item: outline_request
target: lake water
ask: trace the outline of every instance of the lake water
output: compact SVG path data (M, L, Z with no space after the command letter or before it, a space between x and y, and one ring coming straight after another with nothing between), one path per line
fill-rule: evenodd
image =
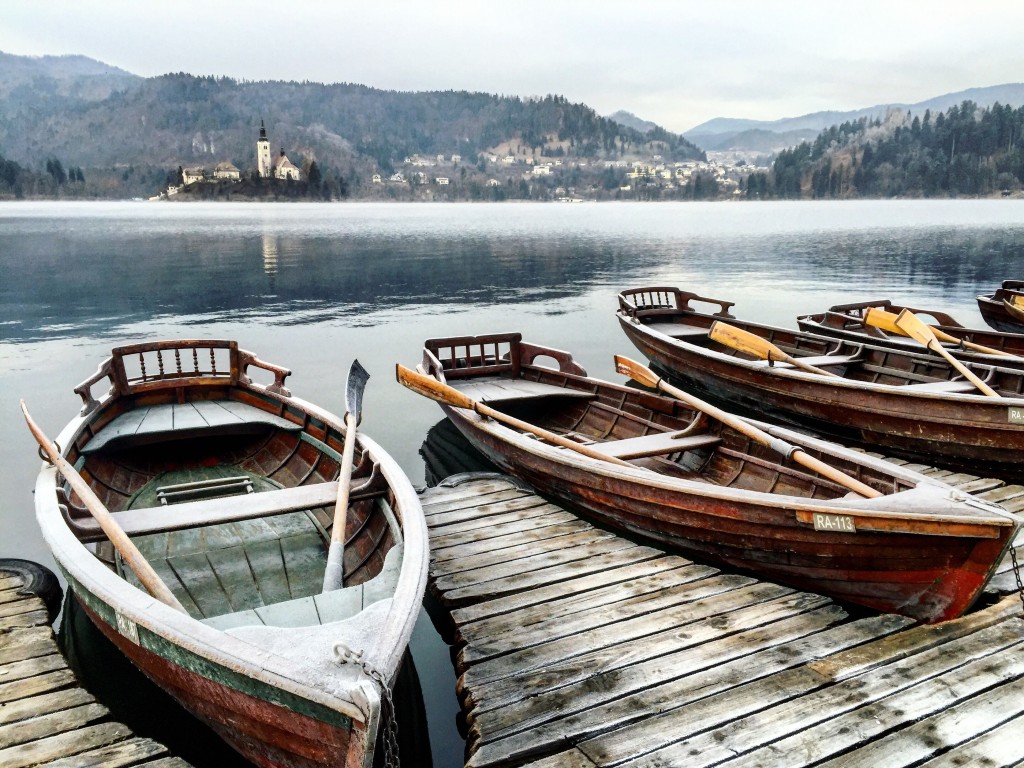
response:
M1024 278L1024 201L990 200L639 204L305 204L5 203L0 206L0 531L0 557L22 557L54 566L35 524L31 492L39 464L16 404L23 397L42 428L53 437L81 406L73 390L117 344L157 338L233 338L265 360L293 369L289 384L295 395L341 413L348 367L355 356L370 373L361 427L395 457L417 485L425 480L419 447L441 411L394 383L394 363L417 363L425 337L521 330L525 339L569 350L592 374L617 381L611 354L635 352L617 328L615 293L624 288L658 283L736 302L735 315L794 327L796 314L822 310L834 303L880 298L949 312L966 326L984 327L974 299L1009 278ZM424 690L435 766L462 766L462 743L456 731L454 681L447 650L424 615L418 625L412 648Z

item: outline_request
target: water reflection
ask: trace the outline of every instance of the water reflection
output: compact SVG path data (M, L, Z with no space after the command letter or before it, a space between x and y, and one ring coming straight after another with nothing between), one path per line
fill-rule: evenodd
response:
M264 232L262 238L263 271L265 275L271 278L271 288L273 285L273 276L277 274L278 268L278 245L277 238L272 232Z
M931 298L953 300L967 291L982 292L1018 270L1024 250L1024 229L1013 203L1002 203L1003 222L998 228L944 222L939 208L928 225L916 220L905 226L889 216L856 229L849 224L849 207L811 205L776 208L777 218L766 222L754 206L588 206L560 207L472 206L429 206L384 218L378 209L347 206L289 209L271 216L257 206L198 207L168 206L172 213L196 211L198 215L170 215L166 206L135 207L133 217L116 208L106 217L83 213L47 223L36 216L4 216L0 245L5 278L0 294L0 329L9 341L106 334L126 325L171 316L208 322L241 316L292 325L315 319L349 324L363 322L368 315L444 305L467 307L497 303L556 302L582 296L596 286L634 283L638 273L677 281L691 275L704 286L730 284L767 291L810 291L829 285L882 295L913 291L916 304ZM736 212L724 223L723 211ZM636 215L624 219L623 207Z

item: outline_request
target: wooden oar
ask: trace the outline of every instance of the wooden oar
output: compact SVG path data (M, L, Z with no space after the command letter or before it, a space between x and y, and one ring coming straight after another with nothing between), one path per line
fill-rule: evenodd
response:
M345 417L346 429L343 446L341 469L338 481L338 494L334 512L334 519L323 583L322 591L326 592L342 588L344 580L344 549L351 476L352 472L357 425L361 417L361 404L363 391L370 374L354 359L349 372L346 393L346 413Z
M563 447L594 459L637 469L638 467L618 458L603 454L584 445L532 424L515 418L474 400L467 395L429 376L418 373L398 363L396 369L396 377L399 382L413 391L437 402L473 411L514 428L530 433L550 443Z
M897 325L913 339L926 347L942 356L969 381L987 396L996 398L1000 396L944 348L942 347L931 328L913 313L904 308L899 314L896 321Z
M898 326L896 322L898 315L879 308L866 308L863 319L864 323L888 332L904 336L910 335ZM954 343L981 353L1001 356L1020 357L1011 353L968 341L949 334L933 326L929 326L937 339L941 342Z
M50 460L58 469L79 497L124 561L151 595L162 602L184 613L185 609L151 566L87 483L69 462L61 456L55 445L51 443L30 415L24 400L20 400L21 409L29 429Z
M835 482L865 497L871 498L881 496L882 493L834 467L808 454L801 448L771 435L750 423L668 383L648 368L626 357L616 355L614 359L617 371L646 386L667 393L735 430Z
M793 366L812 373L839 378L838 374L816 367L786 353L769 341L749 332L716 320L709 330L709 337L713 340L749 355L770 361L785 362Z

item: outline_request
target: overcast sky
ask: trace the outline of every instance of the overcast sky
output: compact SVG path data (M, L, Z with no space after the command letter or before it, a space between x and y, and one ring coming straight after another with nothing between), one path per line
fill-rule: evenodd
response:
M885 103L910 103L969 88L1024 81L1024 0L860 0L803 2L756 0L634 0L613 3L602 0L481 2L446 0L411 2L323 0L174 0L165 3L136 0L2 0L0 51L22 55L82 54L146 77L176 71L254 80L275 79L358 83L391 90L466 90L522 96L560 94L607 114L622 108L679 133L717 116L772 120L824 110L849 110Z

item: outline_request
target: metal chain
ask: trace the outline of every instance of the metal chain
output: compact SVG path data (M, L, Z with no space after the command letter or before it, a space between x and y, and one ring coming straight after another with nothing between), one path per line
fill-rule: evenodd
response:
M399 756L397 716L391 689L383 677L377 670L369 668L368 665L361 665L365 673L377 682L381 690L382 698L381 717L383 729L384 763L385 768L399 768L400 764Z
M1015 548L1011 545L1010 549L1011 559L1019 597L1020 597L1022 605L1022 613L1024 613L1024 584L1022 580L1016 554Z
M363 653L361 650L353 651L342 643L336 643L335 652L339 662L353 664L359 667L379 687L381 695L381 724L383 729L382 736L384 752L384 768L400 768L398 737L398 728L396 711L391 688L381 673L362 660Z

